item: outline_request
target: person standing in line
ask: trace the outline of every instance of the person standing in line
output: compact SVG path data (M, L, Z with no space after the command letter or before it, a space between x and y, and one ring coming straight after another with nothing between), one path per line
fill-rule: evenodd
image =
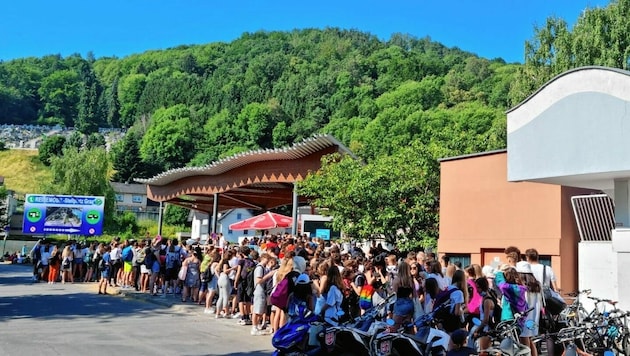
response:
M122 255L121 257L122 252L121 248L118 242L114 241L112 244L110 251L110 260L111 258L110 265L111 269L108 274L109 276L109 285L111 286L120 287L117 280L117 276L121 266L122 266Z
M65 284L67 282L73 283L72 269L73 259L73 252L70 245L67 245L63 250L61 258L61 266L62 284Z
M74 276L81 282L84 274L84 251L82 245L79 243L77 243L73 251L73 263L72 261L73 269L72 274L74 280Z
M101 260L99 268L101 272L101 276L99 284L99 289L98 294L107 294L107 288L110 280L112 263L111 262L111 245L106 245L103 247Z
M526 260L530 265L533 274L536 279L540 283L542 288L550 288L554 290L557 290L555 273L552 268L543 264L539 263L539 254L536 249L530 248L525 251ZM544 280L542 279L544 274Z
M61 263L61 258L60 253L57 246L54 245L52 250L47 258L48 264L48 284L55 284L59 275L59 271Z
M41 239L36 242L36 243L32 249L31 248L30 254L33 265L33 273L32 280L34 281L38 281L39 279L39 270L42 266L41 261L41 247L42 241Z

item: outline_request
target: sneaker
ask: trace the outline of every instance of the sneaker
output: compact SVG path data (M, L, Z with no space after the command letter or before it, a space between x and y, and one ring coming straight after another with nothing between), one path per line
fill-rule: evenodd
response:
M204 310L204 314L213 314L213 313L209 308L205 308Z
M264 329L266 330L260 330L260 333L263 335L272 335L274 333L273 330L269 329Z
M220 314L215 314L215 319L219 319L224 317Z
M253 324L251 320L250 319L246 319L245 322L244 326L245 325L251 325Z
M251 330L250 334L253 336L258 336L265 335L262 331L255 327L254 326Z
M247 325L247 324L246 320L242 319L240 319L237 323L237 324L242 326Z
M266 323L261 324L259 328L261 330L263 330L267 329L268 325L268 323L264 322Z
M210 313L214 314L216 312L216 308L214 307L210 307L209 309Z
M233 319L241 318L242 314L241 316L240 312L238 312L234 314L230 317Z

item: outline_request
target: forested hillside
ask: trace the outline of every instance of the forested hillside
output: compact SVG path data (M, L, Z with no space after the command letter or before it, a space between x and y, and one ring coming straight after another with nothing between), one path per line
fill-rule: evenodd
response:
M501 60L487 60L455 48L448 48L429 39L396 34L386 41L358 31L334 29L308 29L289 32L267 32L247 33L231 43L215 43L147 52L123 58L82 58L78 54L64 58L54 55L38 58L27 58L0 63L0 123L56 123L74 127L88 135L100 127L129 127L132 133L117 148L119 168L129 166L122 159L142 158L147 164L136 172L121 172L116 179L123 180L189 164L200 165L243 150L284 146L318 132L333 134L367 161L383 154L391 154L416 138L427 144L434 143L455 154L505 147L505 110L508 105L508 91L518 65L507 65Z

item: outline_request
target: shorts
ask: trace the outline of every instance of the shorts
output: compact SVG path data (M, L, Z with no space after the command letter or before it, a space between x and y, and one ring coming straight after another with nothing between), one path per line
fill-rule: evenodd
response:
M238 296L239 300L239 302L247 303L251 303L252 301L252 297L246 293L247 288L245 286L244 280L243 282L239 282L237 289Z
M81 258L75 258L74 260L74 264L77 265L81 265L83 263L83 259Z
M168 268L165 270L164 277L165 281L167 281L178 280L178 272L176 269L172 268Z
M414 305L412 299L407 297L408 298L398 298L395 303L394 305L393 314L396 316L402 316L400 317L408 316L412 316L414 312Z
M254 293L253 299L252 310L253 313L263 315L261 314L266 314L267 310L267 305L266 301L267 297L265 293L264 292L262 293Z
M205 292L208 290L208 282L201 281L200 283L199 290L200 293Z
M124 261L124 267L123 271L126 273L131 272L133 268L132 262Z
M141 267L140 268L141 274L149 274L150 272L150 270L143 264L139 266Z
M106 279L110 278L109 277L109 269L105 269L101 271L101 278Z
M209 283L208 281L208 290L211 291L217 291L218 289L218 278L215 276L214 275L212 279Z

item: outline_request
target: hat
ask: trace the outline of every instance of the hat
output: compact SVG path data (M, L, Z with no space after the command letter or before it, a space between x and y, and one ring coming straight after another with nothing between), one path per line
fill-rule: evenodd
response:
M306 274L304 272L297 277L295 284L307 284L311 283L310 277Z
M294 266L293 270L298 272L303 274L306 269L306 260L302 257L298 256L294 256L296 257L293 257L293 262Z
M493 278L495 277L494 268L491 266L487 265L482 268L482 272L485 277L489 278Z
M532 272L531 267L529 263L525 261L521 261L516 264L516 271L519 273L525 273L532 274Z
M468 337L467 332L463 329L456 329L451 335L451 339L454 345L456 345L460 346L465 344L466 343L467 335Z

